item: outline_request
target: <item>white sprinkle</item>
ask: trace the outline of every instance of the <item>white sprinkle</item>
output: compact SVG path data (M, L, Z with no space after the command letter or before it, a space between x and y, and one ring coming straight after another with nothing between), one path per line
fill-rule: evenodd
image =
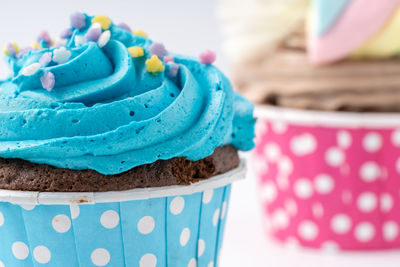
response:
M109 30L108 30L104 32L100 35L100 36L97 43L98 43L99 47L101 48L105 46L109 41L111 36L111 34Z
M26 67L22 70L22 75L26 76L30 76L34 75L40 68L42 66L38 63L34 63Z
M54 50L53 53L53 61L59 64L62 64L68 61L71 56L71 52L64 47L60 47L60 48Z

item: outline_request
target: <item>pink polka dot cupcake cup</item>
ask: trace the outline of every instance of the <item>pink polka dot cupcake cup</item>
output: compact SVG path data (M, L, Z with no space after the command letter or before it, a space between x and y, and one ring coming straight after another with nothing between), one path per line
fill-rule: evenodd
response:
M244 178L245 167L243 161L240 166L234 170L188 186L173 186L154 188L137 189L119 192L79 193L46 193L0 190L0 266L24 267L37 266L68 267L115 266L129 266L150 267L161 266L204 267L217 266L217 261L222 242L231 185L233 181Z
M275 107L261 106L255 109L258 120L256 128L256 148L253 153L253 161L256 175L258 179L266 228L269 234L283 242L294 242L306 247L348 250L376 250L400 248L400 115L384 113L363 113L306 111Z

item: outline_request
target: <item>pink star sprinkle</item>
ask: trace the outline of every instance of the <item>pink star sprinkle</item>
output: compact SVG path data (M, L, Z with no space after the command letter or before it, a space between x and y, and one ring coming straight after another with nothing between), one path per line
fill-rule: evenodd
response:
M53 73L49 72L45 72L41 78L40 79L41 83L43 88L50 92L54 87L55 83L55 78Z
M174 62L174 60L173 56L169 55L165 56L164 57L164 63L167 64L171 62Z
M214 52L210 50L206 50L200 54L199 59L200 63L208 65L212 64L216 60L216 56L215 52Z

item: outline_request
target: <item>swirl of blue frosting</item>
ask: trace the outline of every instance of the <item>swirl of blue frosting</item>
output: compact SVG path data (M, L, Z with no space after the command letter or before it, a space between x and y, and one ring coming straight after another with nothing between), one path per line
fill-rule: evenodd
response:
M253 147L254 127L253 109L252 104L234 92L228 80L218 69L211 65L205 65L190 57L173 54L175 63L179 65L179 74L175 77L169 77L168 73L172 63L165 64L165 71L155 74L146 71L146 59L150 58L149 48L152 40L131 33L115 25L110 26L111 38L103 48L93 41L80 45L75 45L74 38L79 35L84 36L90 25L82 29L73 29L73 34L67 41L65 46L71 54L67 62L59 64L51 62L28 77L23 74L24 68L39 61L44 53L53 52L56 48L45 49L28 52L20 57L8 58L14 74L11 78L0 83L0 158L21 158L32 162L48 164L59 167L73 169L92 169L107 175L122 173L136 166L176 157L186 157L190 160L198 160L211 155L216 147L230 144L240 150L248 150ZM54 74L55 84L51 92L43 89L40 77L47 72ZM132 46L138 46L144 49L144 57L132 58L127 49ZM87 16L87 23L92 18Z

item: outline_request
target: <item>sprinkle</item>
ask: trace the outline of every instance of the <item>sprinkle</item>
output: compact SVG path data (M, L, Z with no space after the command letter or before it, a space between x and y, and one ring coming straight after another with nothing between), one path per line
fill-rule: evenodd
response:
M111 25L111 21L107 16L101 15L97 15L90 21L93 23L98 23L100 24L102 29L104 30L108 30Z
M172 62L174 62L174 57L170 55L166 55L168 56L164 56L164 63L166 64Z
M129 32L131 32L132 31L130 27L128 26L130 25L126 25L128 24L121 22L123 23L118 24L118 28L119 27Z
M148 34L141 30L142 29L138 29L132 32L133 34L141 36L145 38L148 38Z
M71 37L73 33L71 29L67 29L65 30L60 34L60 38L65 39L66 39Z
M31 45L32 48L39 50L43 49L43 47L37 42L32 42Z
M167 50L166 50L164 45L162 43L158 43L156 42L152 44L151 45L149 49L151 55L156 55L160 58L162 58L168 54Z
M98 44L100 48L104 47L109 41L111 36L111 32L108 30L104 32L100 35L100 36L98 40Z
M85 35L86 40L89 41L97 42L102 32L101 27L102 26L98 23L93 23L91 27L89 29Z
M40 79L41 83L43 88L50 92L54 87L55 83L55 78L53 73L51 72L45 72L41 78Z
M170 78L174 78L178 75L179 69L179 65L177 64L171 64L169 71L169 73L168 73Z
M210 50L205 50L205 51L201 53L199 57L199 61L203 64L209 65L213 63L216 59L216 53Z
M162 62L158 57L157 55L153 55L150 59L146 60L146 62L145 63L147 67L146 68L147 71L153 74L156 74L165 70L165 67Z
M54 50L53 53L53 60L55 63L62 64L68 61L71 56L71 52L64 47L60 47L60 48Z
M142 47L136 46L131 46L133 47L129 47L128 50L131 57L136 58L144 56L144 49Z
M15 42L13 42L8 44L7 44L4 49L4 53L8 56L16 56L16 55L19 51L20 50L18 46Z
M44 67L48 65L51 61L52 59L52 54L51 52L47 52L43 54L39 60L40 65Z
M19 58L23 57L25 54L32 50L33 49L29 47L25 47L25 48L20 49L17 54L16 57Z
M10 56L7 45L5 47L4 45L3 53L7 55L8 56Z
M52 43L52 40L48 32L44 30L42 30L39 34L37 39L37 43L38 42L40 43L42 41L44 41L49 47Z
M71 26L74 28L78 29L82 29L86 24L85 19L86 21L86 18L84 14L79 12L74 12L76 13L71 14L70 18Z
M85 44L85 38L83 36L77 35L76 34L74 41L75 42L75 46L79 46Z
M30 76L34 75L40 68L41 66L42 65L38 63L34 63L28 66L23 69L22 68L21 74L25 76Z

